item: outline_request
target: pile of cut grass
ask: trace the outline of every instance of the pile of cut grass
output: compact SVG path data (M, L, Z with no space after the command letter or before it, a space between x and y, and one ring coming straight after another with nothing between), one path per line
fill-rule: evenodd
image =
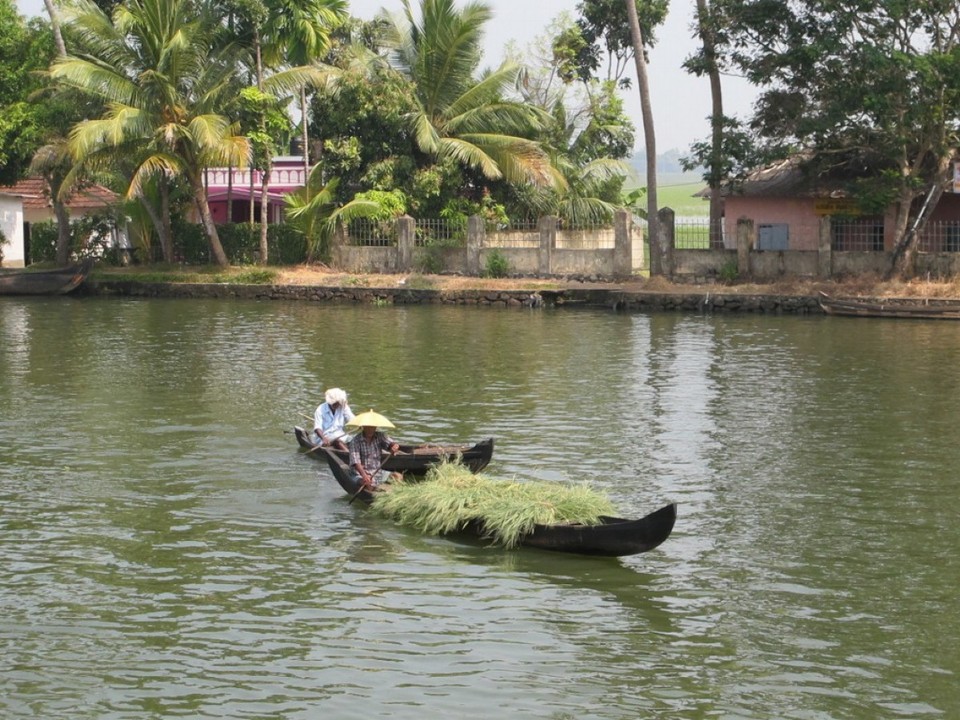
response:
M450 462L441 464L431 469L426 478L418 482L400 482L392 484L388 492L378 494L372 506L375 511L400 523L432 535L450 533L464 528L470 523L478 523L493 542L509 548L515 547L523 536L531 532L535 525L574 524L596 525L602 515L614 515L614 508L607 497L583 485L573 486L537 481L521 482L495 479L472 473L462 465Z

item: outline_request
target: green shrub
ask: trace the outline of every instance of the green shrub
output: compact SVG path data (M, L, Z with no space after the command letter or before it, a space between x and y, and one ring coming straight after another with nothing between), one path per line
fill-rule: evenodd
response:
M739 273L737 261L729 260L718 270L718 277L723 284L730 285L734 284L739 279Z
M498 250L493 250L486 256L485 269L483 273L483 277L494 278L503 278L508 276L509 272L509 263L506 257Z
M58 232L56 223L52 221L45 221L30 224L29 255L31 263L46 261L54 261L56 257L56 247Z

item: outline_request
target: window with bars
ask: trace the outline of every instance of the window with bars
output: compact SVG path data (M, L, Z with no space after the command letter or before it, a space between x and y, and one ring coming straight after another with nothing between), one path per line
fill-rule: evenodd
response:
M884 225L882 217L863 217L851 219L833 219L831 223L831 243L833 251L884 251Z

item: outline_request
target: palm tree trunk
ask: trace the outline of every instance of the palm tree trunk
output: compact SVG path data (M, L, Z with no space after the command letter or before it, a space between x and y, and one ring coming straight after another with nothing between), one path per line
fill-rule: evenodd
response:
M259 264L264 265L268 264L268 230L269 208L269 197L268 195L270 176L272 168L272 161L268 158L266 162L266 168L263 175L261 186L261 213L260 240L259 244L260 252Z
M663 275L663 249L660 245L657 197L657 162L654 126L650 100L650 91L647 75L642 33L639 24L635 0L625 0L630 27L637 73L645 141L647 189L647 223L651 253L650 275Z
M159 211L155 205L146 197L142 195L137 196L139 203L145 210L156 232L161 249L163 262L173 263L172 240L172 235L170 227L167 194L164 193L163 182L160 186L161 197L160 202L161 207Z
M309 174L309 148L308 144L309 140L308 131L307 104L306 87L302 85L300 89L301 97L300 96L302 116L301 122L302 138L302 150L304 170L304 183L306 184Z
M721 227L722 217L722 198L721 194L724 130L724 123L721 80L717 60L716 47L710 10L706 0L697 0L698 31L702 42L711 91L712 104L711 117L712 138L708 173L710 190L709 207L709 244L711 248L722 249L723 241Z
M228 165L228 176L226 218L226 222L229 224L233 222L232 202L233 190L233 171L234 167L232 161Z
M71 238L69 213L64 203L54 195L52 201L54 213L57 220L58 231L56 247L56 261L58 266L63 266L67 265L69 261Z
M61 31L58 14L52 0L44 0L45 7L50 20L52 31L57 49L58 56L62 58L67 56L65 44Z
M201 219L202 224L208 237L209 246L213 262L223 267L229 266L229 262L219 238L216 226L210 211L205 188L200 174L191 174L190 181L194 196Z
M272 164L272 153L271 149L272 143L264 143L263 173L261 179L261 197L260 240L259 245L260 253L259 264L266 265L268 261L268 246L267 242L268 230L268 215L269 203L268 194ZM257 83L258 89L263 93L263 79L264 73L263 69L261 40L258 27L256 27L254 34L256 61ZM264 113L261 109L259 120L259 128L262 136L266 136L266 119Z

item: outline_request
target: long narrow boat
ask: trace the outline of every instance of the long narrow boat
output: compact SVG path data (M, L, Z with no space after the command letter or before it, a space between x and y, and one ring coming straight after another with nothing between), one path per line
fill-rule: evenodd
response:
M818 299L820 306L825 313L831 315L884 318L941 319L960 320L960 303L948 301L913 300L901 299L881 301L866 301L834 298L821 291Z
M384 470L414 475L424 475L431 466L443 461L460 458L460 462L473 472L478 472L488 465L492 457L494 446L493 437L472 445L468 444L435 444L429 443L416 445L400 443L400 452L386 459L383 466ZM302 427L296 426L294 432L299 445L315 457L321 460L319 447L310 440L309 432ZM329 448L344 464L348 463L347 452Z
M76 289L85 281L93 266L93 260L87 259L82 262L62 268L50 270L34 270L28 269L0 270L0 295L59 295L68 293Z
M519 540L522 546L559 552L598 556L616 557L638 554L654 549L665 541L671 533L676 520L677 510L676 504L669 504L639 519L627 519L612 517L602 517L599 525L564 524L560 525L537 525L532 532ZM373 502L375 495L363 487L350 471L349 467L333 452L326 447L316 451L322 454L336 480L347 494L368 504ZM470 523L460 531L483 539L487 535L480 523Z

